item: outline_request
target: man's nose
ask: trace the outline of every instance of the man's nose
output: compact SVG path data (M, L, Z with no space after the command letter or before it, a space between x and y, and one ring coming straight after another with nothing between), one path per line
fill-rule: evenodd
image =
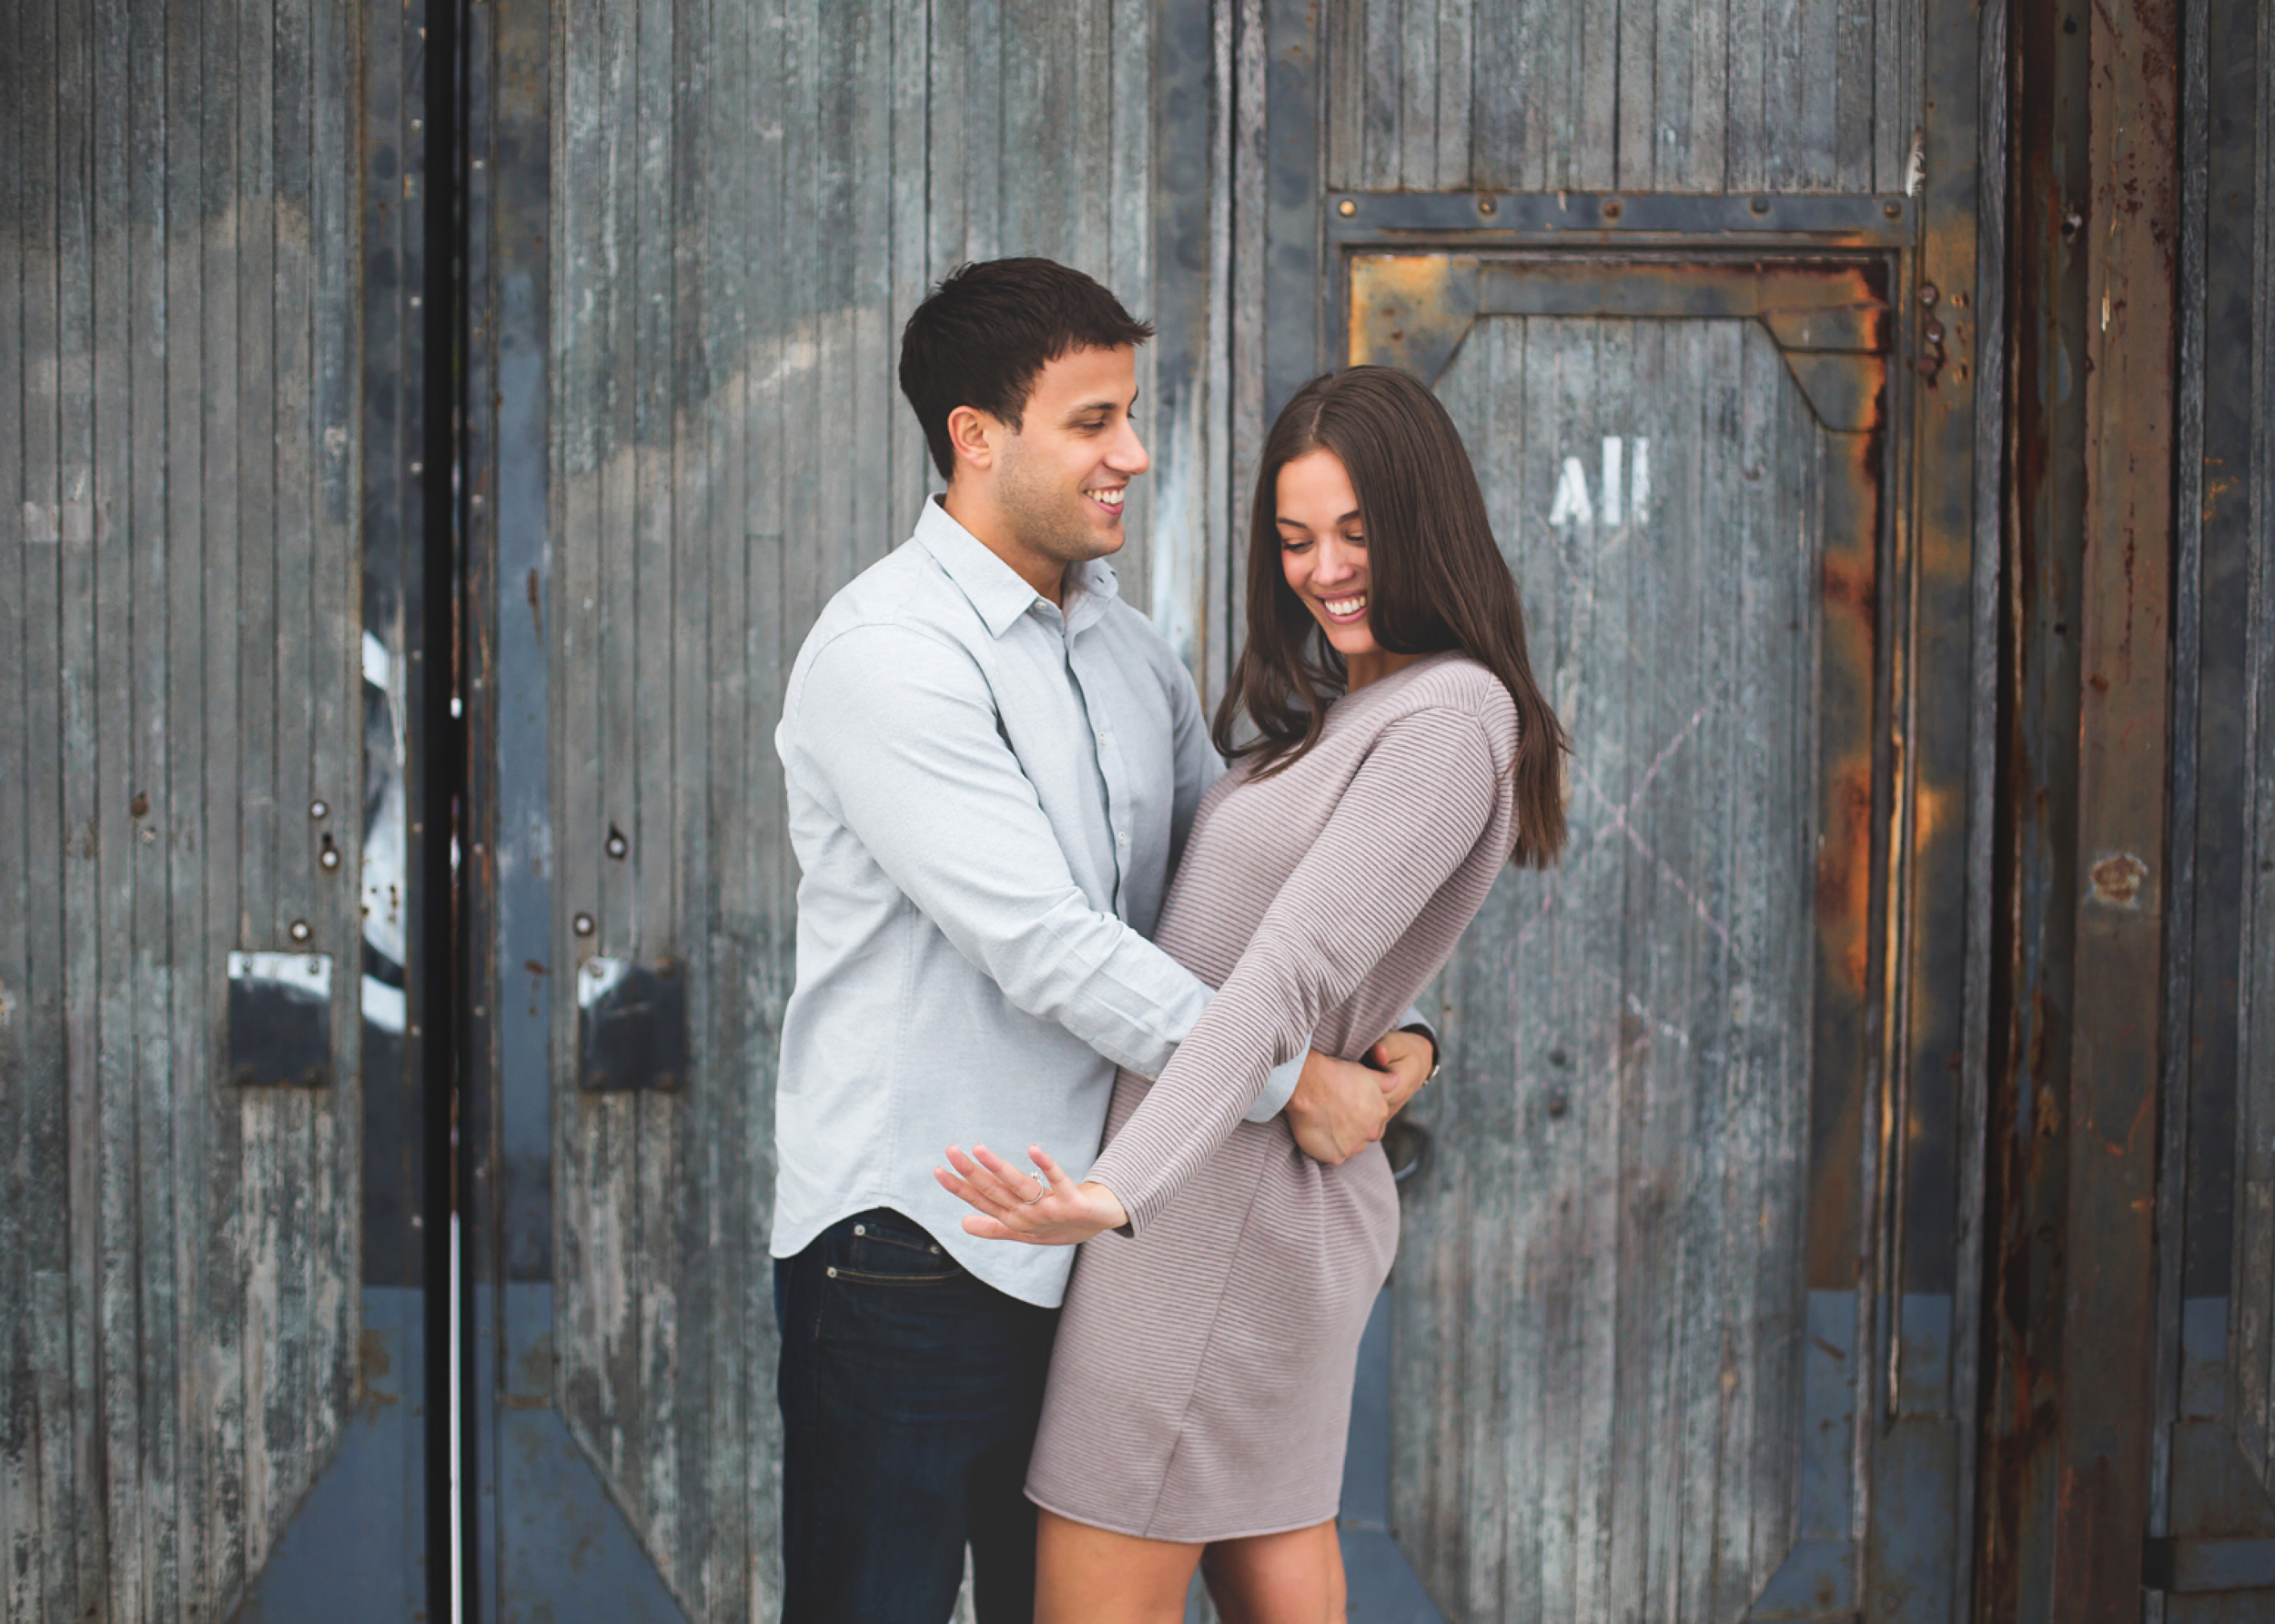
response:
M1107 462L1116 471L1128 477L1134 477L1147 471L1150 465L1149 454L1137 432L1133 421L1125 419L1120 437L1107 454Z

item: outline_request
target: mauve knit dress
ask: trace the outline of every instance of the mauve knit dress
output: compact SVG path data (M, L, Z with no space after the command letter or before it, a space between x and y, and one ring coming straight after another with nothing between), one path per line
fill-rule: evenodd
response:
M1360 1059L1444 963L1513 850L1516 710L1488 670L1455 652L1430 656L1334 702L1315 746L1289 770L1259 781L1237 766L1205 797L1158 922L1157 944L1219 992L1157 1083L1120 1073L1101 1154L1088 1175L1114 1190L1132 1216L1131 1228L1085 1244L1065 1300L1026 1493L1038 1506L1087 1524L1159 1540L1201 1542L1309 1527L1336 1515L1357 1347L1399 1236L1398 1195L1380 1145L1330 1168L1298 1150L1285 1120L1243 1122L1271 1066L1309 1047Z

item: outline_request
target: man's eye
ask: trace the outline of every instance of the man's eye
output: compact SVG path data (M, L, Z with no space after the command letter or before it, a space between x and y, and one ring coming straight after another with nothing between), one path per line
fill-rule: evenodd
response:
M1078 427L1087 432L1097 432L1101 430L1107 426L1103 419L1082 422Z

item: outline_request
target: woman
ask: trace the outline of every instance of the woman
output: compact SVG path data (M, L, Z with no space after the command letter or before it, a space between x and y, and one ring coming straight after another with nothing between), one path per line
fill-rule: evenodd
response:
M1035 1146L1031 1174L977 1146L940 1181L979 1211L964 1227L985 1237L1064 1246L1118 1229L1086 1250L1066 1300L1027 1491L1039 1508L1037 1619L1044 1624L1178 1620L1196 1562L1233 1624L1340 1619L1343 1608L1335 1518L1357 1344L1397 1245L1397 1194L1379 1145L1333 1168L1299 1152L1283 1121L1243 1122L1272 1064L1309 1046L1356 1059L1442 966L1505 862L1544 865L1562 847L1561 728L1531 676L1520 603L1457 430L1433 395L1402 372L1366 367L1313 380L1284 409L1268 439L1252 515L1247 644L1215 722L1215 741L1235 764L1202 802L1155 939L1220 993L1157 1083L1121 1074L1099 1159L1079 1184Z

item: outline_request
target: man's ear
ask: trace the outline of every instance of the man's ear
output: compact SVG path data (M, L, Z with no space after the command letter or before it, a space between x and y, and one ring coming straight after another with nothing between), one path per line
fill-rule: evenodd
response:
M958 406L952 410L945 425L957 464L982 472L992 469L1005 428L995 417L970 406Z

